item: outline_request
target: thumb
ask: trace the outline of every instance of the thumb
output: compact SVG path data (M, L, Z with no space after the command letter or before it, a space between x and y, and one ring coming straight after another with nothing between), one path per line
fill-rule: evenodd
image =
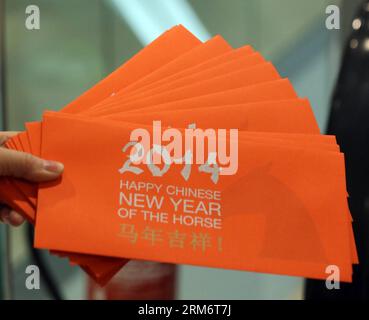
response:
M55 179L62 173L64 168L63 164L54 161L44 160L27 153L10 150L4 148L0 148L0 176L9 176L18 178L22 178L31 181L36 182L40 182L47 181Z

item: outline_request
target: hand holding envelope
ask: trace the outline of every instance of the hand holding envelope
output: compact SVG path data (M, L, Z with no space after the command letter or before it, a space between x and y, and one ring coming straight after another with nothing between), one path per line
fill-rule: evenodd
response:
M219 35L203 44L180 25L169 30L106 78L58 112L45 112L42 122L26 123L26 131L7 141L7 147L63 162L66 170L60 180L38 185L15 179L2 179L8 187L0 190L0 198L21 212L35 227L35 247L49 249L54 254L68 258L72 264L78 264L102 286L130 259L139 259L308 277L325 279L327 266L334 265L339 268L341 281L351 281L353 264L358 263L347 200L344 159L334 137L321 135L308 100L298 97L289 81L281 78L275 68L249 46L233 50Z

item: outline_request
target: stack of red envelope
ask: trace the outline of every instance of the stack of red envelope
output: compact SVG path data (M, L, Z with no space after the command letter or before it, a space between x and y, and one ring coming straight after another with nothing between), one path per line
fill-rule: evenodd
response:
M65 167L62 178L55 182L38 185L11 178L1 178L0 199L26 217L35 227L35 247L49 249L52 254L68 258L73 265L79 265L102 286L131 259L140 259L326 279L333 267L339 270L340 281L351 281L353 264L358 263L346 193L344 157L340 152L334 136L321 135L308 100L298 97L288 79L282 79L275 68L250 46L234 49L219 35L203 43L182 26L176 26L165 33L104 79L58 112L45 112L42 122L26 123L26 131L7 141L6 148L31 153L42 158L62 161Z

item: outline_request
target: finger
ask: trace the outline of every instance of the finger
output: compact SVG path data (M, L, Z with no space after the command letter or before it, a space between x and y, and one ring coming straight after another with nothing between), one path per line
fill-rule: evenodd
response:
M22 178L31 181L36 182L40 182L53 180L57 178L63 172L64 166L60 162L45 160L39 158L27 153L10 150L4 148L0 148L0 176L9 176L18 178Z
M13 131L2 131L4 132L0 132L0 145L2 145L10 138L18 134L19 134L19 132Z
M13 226L18 226L22 224L25 220L20 214L13 210L5 206L0 209L0 220L4 223L9 224Z

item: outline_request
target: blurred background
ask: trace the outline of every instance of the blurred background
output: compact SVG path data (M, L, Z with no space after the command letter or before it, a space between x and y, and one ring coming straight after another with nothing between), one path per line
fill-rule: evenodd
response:
M1 0L1 23L5 28L4 49L4 94L6 98L0 114L1 123L8 130L22 130L24 122L38 120L45 109L58 110L108 74L167 29L180 22L202 40L206 40L219 33L234 47L250 44L276 65L281 75L289 77L300 97L309 97L322 132L326 129L332 92L338 73L345 40L350 33L353 14L361 1L349 0L345 1L267 0L31 0ZM303 279L187 266L179 266L176 276L176 297L180 299L301 299L303 295ZM12 283L14 297L18 299L48 299L52 297L42 281L40 290L28 291L24 286L26 266L32 263L27 243L26 226L9 231L11 249ZM68 262L42 253L48 268L52 273L64 298L83 299L88 297L88 280L78 268L69 266ZM29 30L25 28L26 7L31 4L36 5L40 8L41 21L40 30ZM336 4L340 9L340 30L328 30L325 25L326 17L326 6ZM5 226L0 226L0 264L3 274L8 269L5 260ZM106 293L92 288L95 298L104 298ZM0 284L0 289L4 289L7 275Z

